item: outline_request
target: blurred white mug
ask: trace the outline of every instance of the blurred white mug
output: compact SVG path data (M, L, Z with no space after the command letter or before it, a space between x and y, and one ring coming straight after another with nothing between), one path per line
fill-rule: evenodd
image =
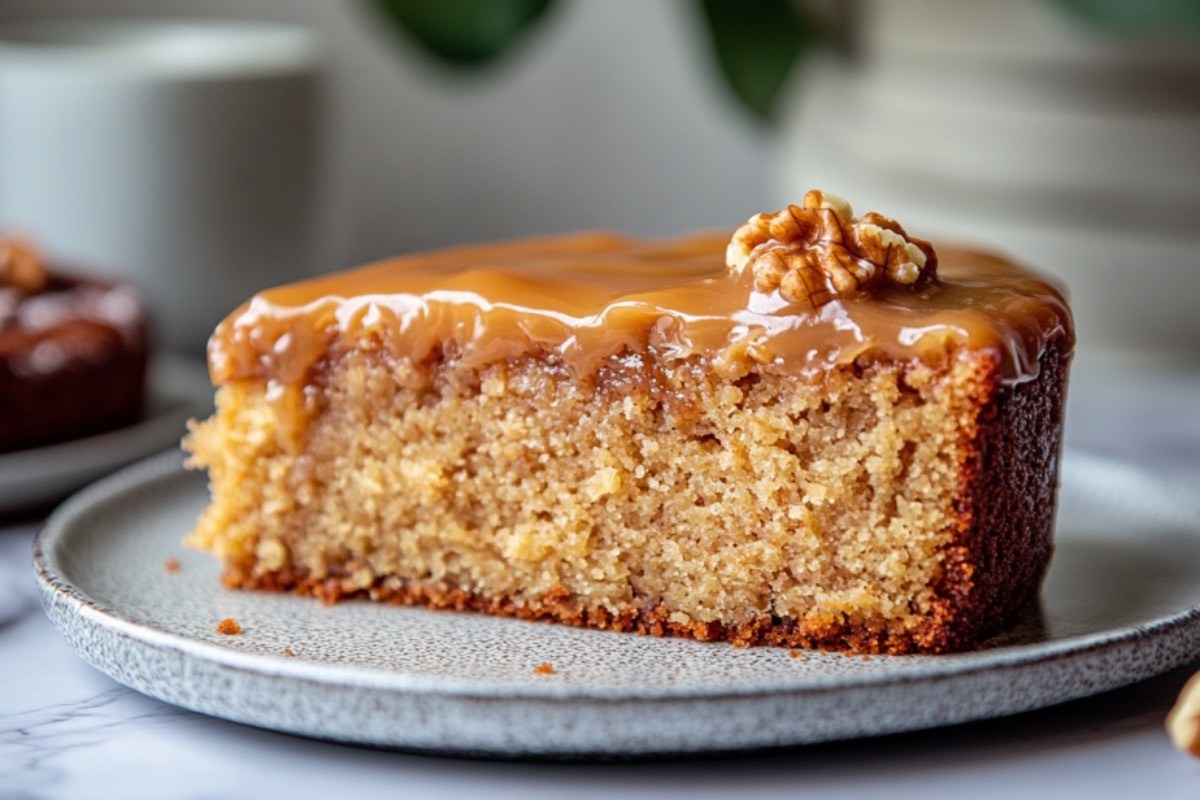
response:
M322 64L315 36L303 29L276 25L203 21L60 21L0 26L0 230L29 235L53 260L128 279L144 289L167 349L199 354L217 321L257 289L312 274L319 249L320 76Z

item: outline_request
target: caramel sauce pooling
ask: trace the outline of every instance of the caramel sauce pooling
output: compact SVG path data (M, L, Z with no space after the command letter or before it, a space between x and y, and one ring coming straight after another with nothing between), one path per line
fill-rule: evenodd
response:
M994 256L962 249L942 249L937 256L938 272L908 286L884 280L868 291L842 292L817 304L793 301L778 289L761 291L753 269L729 269L725 259L729 234L701 234L675 240L649 241L602 233L585 233L444 250L396 259L259 293L220 324L209 344L210 370L215 383L265 379L275 393L302 393L314 364L333 350L358 347L380 348L412 366L414 376L444 352L454 352L465 366L480 366L528 354L554 355L579 378L588 378L612 356L649 353L666 362L699 357L721 373L735 378L754 368L798 374L870 356L938 360L957 347L995 349L1005 382L1018 383L1035 377L1043 347L1057 337L1068 352L1073 344L1070 312L1061 294L1050 285Z

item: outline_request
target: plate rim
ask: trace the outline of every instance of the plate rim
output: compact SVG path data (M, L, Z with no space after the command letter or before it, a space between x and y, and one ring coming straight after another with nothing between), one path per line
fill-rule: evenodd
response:
M169 451L131 465L77 493L57 509L36 534L33 551L34 569L43 605L61 634L61 621L50 610L56 601L86 622L149 647L177 651L223 669L302 681L312 684L462 699L611 702L746 699L777 695L801 696L887 687L1019 669L1033 669L1059 660L1094 655L1116 648L1134 648L1147 638L1179 633L1200 641L1200 604L1155 620L1043 643L1010 646L1003 649L931 656L928 664L898 672L880 672L850 675L816 675L785 683L763 681L737 685L640 687L632 685L585 686L560 683L513 683L407 673L368 666L315 662L270 654L240 651L135 621L93 599L63 574L54 552L77 525L125 495L156 483L200 479L183 468L181 452ZM1100 469L1118 470L1136 479L1153 481L1157 488L1184 499L1200 517L1200 501L1188 486L1114 459L1074 451L1064 455L1064 468L1068 462L1088 462ZM1119 681L1095 689L1094 694L1132 681ZM1163 664L1151 674L1167 670L1178 664Z

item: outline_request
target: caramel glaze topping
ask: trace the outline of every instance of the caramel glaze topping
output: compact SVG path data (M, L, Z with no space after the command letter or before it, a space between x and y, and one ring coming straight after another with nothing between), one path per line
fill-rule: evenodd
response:
M589 379L610 357L652 353L664 362L698 356L721 373L735 378L754 368L800 374L873 356L938 360L956 346L996 349L1005 382L1018 383L1035 377L1043 347L1057 337L1068 352L1073 344L1070 312L1060 292L995 256L959 249L944 249L939 255L940 274L911 287L883 281L873 293L843 293L819 305L788 300L777 288L767 293L757 288L754 271L726 268L725 257L729 234L702 234L671 241L643 241L602 233L587 233L446 250L400 258L259 293L220 324L209 344L210 371L215 383L265 379L269 395L288 404L303 403L311 369L328 351L351 347L374 347L413 367L411 380L418 385L428 377L425 368L444 352L456 353L465 366L480 366L532 353L556 355L577 378Z

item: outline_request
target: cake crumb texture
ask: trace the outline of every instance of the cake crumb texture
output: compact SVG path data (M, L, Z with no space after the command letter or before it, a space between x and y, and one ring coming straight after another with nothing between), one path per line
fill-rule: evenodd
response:
M737 379L718 376L701 361L665 361L652 351L611 358L592 380L578 381L550 356L528 356L476 368L461 367L449 353L424 366L428 378L415 382L411 365L391 357L383 346L330 352L309 377L301 447L295 447L296 414L279 406L261 379L234 380L219 388L215 416L192 427L190 464L208 469L213 498L188 542L223 559L227 586L301 592L330 600L357 597L746 645L829 648L866 653L940 652L968 648L1010 622L1035 599L1049 558L1066 359L1051 342L1034 380L1009 385L998 378L999 354L992 350L953 350L941 362L864 360L798 375L753 369Z

